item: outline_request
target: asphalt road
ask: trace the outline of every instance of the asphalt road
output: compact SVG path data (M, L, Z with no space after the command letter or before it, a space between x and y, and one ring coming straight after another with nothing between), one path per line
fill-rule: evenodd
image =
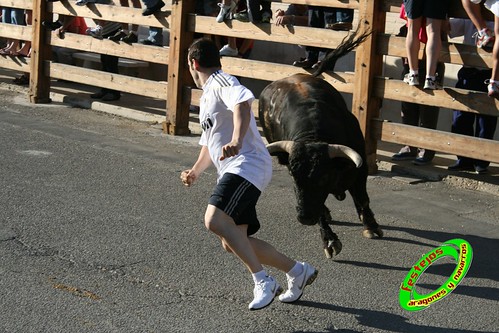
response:
M237 259L222 250L216 238L204 229L202 221L208 195L215 181L214 169L208 170L193 188L184 188L179 179L180 171L191 166L198 154L197 138L163 136L159 127L62 105L29 105L22 94L1 90L0 103L0 332L379 332L434 332L438 333L499 332L499 211L498 196L456 188L442 182L405 183L393 178L393 174L385 172L369 178L368 185L373 210L385 233L385 239L364 240L350 197L341 203L329 198L327 204L337 222L334 227L343 243L343 251L331 261L322 252L318 227L302 226L296 220L291 179L285 169L275 164L273 181L262 196L258 208L263 227L258 235L292 257L310 262L319 269L319 276L296 304L282 304L277 300L266 309L252 312L246 308L252 297L252 278ZM473 246L474 256L470 271L454 292L423 311L409 313L400 306L398 297L400 286L412 265L433 248L452 238L464 238ZM444 283L457 265L448 257L432 265L418 281L417 289L420 295L434 290ZM284 273L269 269L281 284L285 284Z

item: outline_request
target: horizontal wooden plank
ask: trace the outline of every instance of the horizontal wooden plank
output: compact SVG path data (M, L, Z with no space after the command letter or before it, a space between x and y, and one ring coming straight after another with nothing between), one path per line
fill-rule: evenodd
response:
M299 73L309 74L313 72L309 71L289 65L267 62L228 57L222 57L222 67L224 71L233 75L251 78L256 78L260 80L274 81L283 78ZM335 72L325 72L320 76L325 80L334 86L339 92L352 93L353 91L353 85L354 77L353 73Z
M22 57L4 56L0 56L0 68L3 68L25 72L29 72L30 70L29 62L29 58Z
M288 0L290 1L282 0L274 0L271 2L282 3L290 3L304 5L308 5L312 4L316 6L332 7L339 8L344 8L357 9L359 6L358 0L312 0L314 1L308 0Z
M55 32L47 32L46 42L54 46L65 47L85 51L103 54L115 55L119 57L162 64L168 64L169 52L169 48L167 47L149 46L136 43L132 44L114 42L106 39L101 40L88 36L70 33L66 33L64 39L60 39Z
M142 9L137 8L98 4L89 4L85 6L77 6L74 1L64 1L62 2L52 2L48 4L48 10L57 14L90 18L96 20L105 20L109 21L134 24L146 26L160 27L169 28L170 24L170 10L171 6L166 6L161 9L161 12L154 15L146 16L142 16Z
M32 39L32 32L33 34L32 26L23 26L10 24L0 23L0 37L9 38L27 41L31 41Z
M33 0L0 0L0 7L11 8L30 9L32 9L33 4Z
M276 42L282 43L321 47L327 46L333 48L341 43L341 42L348 33L344 31L335 31L328 29L297 26L277 26L273 24L255 24L234 20L225 22L222 24L213 25L213 17L199 16L190 14L188 19L187 28L190 31L205 34L218 35Z
M109 73L96 70L82 68L80 67L50 62L46 62L46 69L51 78L62 79L69 81L88 84L92 86L101 87L105 86L106 88L113 89L123 92L160 99L166 99L167 83L148 80L122 75Z
M486 115L499 116L499 100L488 97L486 93L469 91L445 86L443 90L424 90L418 87L409 86L401 80L381 78L376 78L374 86L374 95L381 98L415 103L426 105L432 105L445 108L482 114Z
M461 65L465 63L469 66L475 67L488 68L492 68L493 58L492 53L485 51L474 46L455 43L447 43L443 42L440 58L440 61L447 63L457 64ZM405 41L405 37L401 37L385 34L377 34L377 54L386 55L397 57L406 57ZM419 58L423 58L424 46L422 43L420 50Z
M499 141L482 139L468 136L433 130L401 124L374 120L373 124L378 134L378 139L383 141L424 148L440 152L484 160L496 163L499 163Z

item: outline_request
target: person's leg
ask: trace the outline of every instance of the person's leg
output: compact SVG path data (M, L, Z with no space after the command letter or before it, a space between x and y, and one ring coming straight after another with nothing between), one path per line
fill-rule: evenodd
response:
M491 78L488 85L488 95L497 99L499 99L499 67L498 69L499 63L499 38L496 38L494 43L493 50L493 58L492 73ZM495 25L494 29L496 36L499 36L499 16L495 16Z
M442 45L441 36L441 30L443 22L442 20L436 19L426 18L426 30L428 38L426 49L426 67L427 71L425 76L435 78L436 73L437 69L437 63L439 58Z
M497 117L484 115L477 115L476 120L475 137L493 140L495 131L497 126L497 121L498 121ZM482 160L475 159L474 162L475 169L478 173L482 173L486 172L490 162Z

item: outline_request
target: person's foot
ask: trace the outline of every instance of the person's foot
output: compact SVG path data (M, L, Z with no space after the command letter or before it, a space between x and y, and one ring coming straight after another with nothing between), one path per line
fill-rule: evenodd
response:
M165 3L161 0L157 3L157 4L152 7L148 8L145 9L142 13L143 16L149 16L154 14L158 12L161 8L165 6Z
M428 76L425 80L424 86L423 89L426 90L436 90L441 88L435 80L429 77Z
M105 93L101 91L98 92L90 95L90 97L93 99L100 99L107 93Z
M431 164L432 159L423 157L416 157L418 158L414 159L412 163L415 165L422 166Z
M474 167L470 164L464 163L458 160L453 164L449 166L448 165L448 170L451 171L474 171Z
M137 42L140 44L154 46L163 46L161 45L160 45L148 39L142 39Z
M271 277L267 275L267 278L256 283L254 289L254 298L252 302L248 306L250 310L258 310L270 305L273 301L276 295L279 295L282 291L282 289L276 281Z
M95 0L78 0L74 3L79 6L84 6L88 4L89 3L94 3L97 1Z
M138 41L138 37L136 33L132 31L130 31L126 36L121 39L121 41L122 41L129 44L136 43Z
M480 174L479 175L488 173L488 168L483 166L477 165L474 166L475 172L476 174Z
M299 300L303 293L304 288L308 285L312 284L315 280L317 276L318 272L316 269L307 263L301 263L303 269L301 274L295 277L292 277L286 274L288 282L288 289L285 293L280 295L279 298L280 302L289 303Z
M491 80L485 80L485 84L487 84L488 96L491 97L499 99L499 89L498 82L491 82Z
M270 23L270 22L272 18L272 13L267 11L263 11L265 12L262 12L261 17L262 17L261 19L261 23Z
M479 32L477 32L472 36L476 38L476 44L478 48L487 49L485 48L490 48L494 45L495 39L494 33L489 29L487 27L486 29Z
M247 12L248 11L240 11L242 12L234 13L233 18L239 21L244 22L249 22L249 16Z
M86 34L98 39L102 39L103 38L102 33L103 29L102 26L98 25L94 26L96 27L91 28L87 28L86 33Z
M411 86L415 86L419 85L419 78L418 74L412 74L409 73L405 74L403 81L409 85Z
M121 30L119 30L113 35L108 37L109 40L116 42L123 40L121 39L127 36L127 33L125 31Z
M418 154L417 149L412 149L415 151L411 151L410 147L409 146L405 146L397 153L393 155L392 154L391 160L396 161L412 160L412 159L416 158Z
M237 57L238 55L238 50L237 48L235 49L232 48L227 44L221 48L219 52L220 54L220 56L226 56Z
M53 31L54 31L62 27L62 24L58 21L53 22L51 21L43 21L42 24L44 27Z
M216 5L220 7L220 11L216 18L216 22L218 23L222 23L224 20L229 19L232 12L235 8L236 7L236 3L233 1L231 1L230 5L224 5L223 3L219 3Z
M335 22L337 23L327 24L326 27L327 29L331 29L337 31L348 31L352 30L353 25L349 22Z
M300 67L306 69L312 68L312 66L317 62L312 60L308 59L303 59L293 62L293 66L298 67Z

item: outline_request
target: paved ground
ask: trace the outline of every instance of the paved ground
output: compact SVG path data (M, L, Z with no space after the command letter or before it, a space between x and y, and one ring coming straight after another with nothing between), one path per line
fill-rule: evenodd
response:
M238 260L222 251L217 240L204 229L201 223L208 193L216 180L212 169L192 189L186 189L179 181L179 172L193 163L198 154L197 137L172 137L163 135L159 126L59 104L33 106L27 103L24 95L16 91L0 90L0 265L0 332L391 332L497 332L499 301L499 209L495 173L479 181L474 175L454 176L457 181L426 181L404 177L390 171L411 168L410 164L390 165L386 160L389 152L380 155L384 171L369 178L368 187L377 221L384 227L386 238L379 240L363 239L351 200L327 202L336 221L334 228L343 242L343 252L331 261L322 254L318 228L302 226L295 219L292 183L285 169L275 164L273 182L262 196L258 208L264 226L258 235L294 258L308 261L319 269L319 276L298 303L291 305L276 302L264 310L250 313L246 307L252 296L252 284L249 276ZM423 254L447 240L460 237L470 241L475 253L470 272L459 287L449 296L423 311L412 313L403 310L398 303L399 287L410 268ZM456 264L443 258L418 281L418 292L425 293L435 289L447 279ZM444 172L441 167L419 169L434 175ZM459 182L475 188L485 187L485 192L456 186ZM283 274L270 269L281 284L285 283Z

